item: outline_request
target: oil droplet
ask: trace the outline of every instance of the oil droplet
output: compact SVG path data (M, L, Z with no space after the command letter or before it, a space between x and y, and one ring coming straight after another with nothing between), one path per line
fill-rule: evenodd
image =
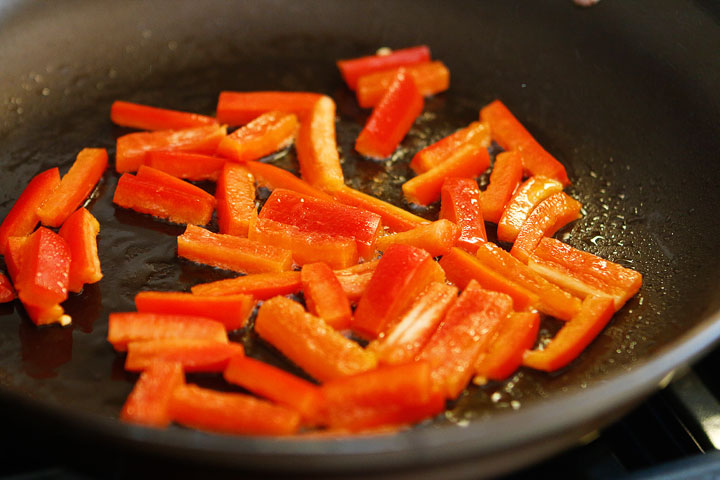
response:
M45 87L46 88L43 88L41 92L42 96L49 96L51 92L49 88Z
M171 41L169 42L168 43L168 49L172 51L174 51L177 49L178 45L179 44L175 41Z

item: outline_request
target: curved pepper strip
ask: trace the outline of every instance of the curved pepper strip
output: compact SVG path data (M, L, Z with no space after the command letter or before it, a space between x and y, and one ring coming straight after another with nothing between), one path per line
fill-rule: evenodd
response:
M497 233L498 239L503 242L514 242L523 224L536 206L541 202L552 195L561 192L563 188L561 183L553 179L537 176L532 176L519 186L506 206L498 224Z
M301 121L296 142L296 152L302 178L314 187L331 191L344 185L344 177L337 148L335 125L335 116L336 108L335 103L329 96L321 96L314 105L308 116Z

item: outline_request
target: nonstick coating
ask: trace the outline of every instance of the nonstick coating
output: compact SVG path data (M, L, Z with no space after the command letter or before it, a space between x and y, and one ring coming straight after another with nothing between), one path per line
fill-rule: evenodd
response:
M720 336L718 321L720 162L719 28L716 13L697 3L677 1L605 2L585 10L569 2L401 2L343 1L194 2L190 1L108 2L78 0L62 2L5 2L0 11L0 218L5 215L32 175L57 164L64 173L82 147L106 147L113 156L116 136L129 132L109 123L109 106L116 98L212 115L220 90L309 90L330 94L338 104L338 142L349 184L404 206L399 186L410 174L406 164L416 150L475 120L482 105L501 98L545 147L566 165L573 184L567 192L584 204L584 217L559 235L570 244L638 270L644 275L643 287L584 354L565 371L550 375L522 368L510 381L471 389L438 419L400 434L341 438L268 439L211 435L175 427L160 432L118 423L117 414L136 377L123 372L122 359L106 342L108 312L133 310L133 297L140 289L179 290L230 274L176 259L175 237L183 228L115 207L110 200L119 175L109 169L88 207L101 222L99 243L104 279L66 302L75 323L70 328L34 328L18 304L0 305L0 399L6 411L43 419L50 426L71 429L80 438L176 458L189 458L245 470L311 474L384 472L389 475L464 476L505 472L557 451L611 421L652 390L670 372L701 354ZM334 60L371 53L380 46L400 47L426 43L453 73L451 90L427 101L425 112L390 162L367 162L354 153L353 143L369 112L359 109L337 73ZM237 335L251 354L293 368L250 333ZM292 149L271 160L282 167L297 169ZM548 336L558 326L546 321L542 334ZM216 379L198 376L196 381L212 385ZM431 208L417 213L431 217L437 210Z

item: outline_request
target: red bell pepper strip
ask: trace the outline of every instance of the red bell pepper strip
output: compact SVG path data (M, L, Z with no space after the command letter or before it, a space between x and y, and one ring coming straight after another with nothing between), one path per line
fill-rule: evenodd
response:
M319 387L310 382L271 365L246 356L237 356L232 358L223 373L225 380L233 384L238 385L260 396L298 412L301 416L305 423L311 423L315 421L319 409L323 401Z
M214 154L219 143L226 134L226 126L209 125L209 126L196 127L180 130L161 130L150 132L137 132L118 137L116 147L116 171L120 173L136 171L140 166L144 164L147 152L155 150L173 150L207 154Z
M171 415L174 421L183 425L202 430L223 433L245 434L252 435L289 435L297 432L300 422L300 415L294 411L245 394L221 392L203 388L190 384L179 387L175 391L170 406Z
M142 164L139 168L136 174L137 178L145 181L152 182L160 186L173 189L181 192L189 196L196 196L206 200L214 205L214 198L211 194L191 183L159 170Z
M226 160L220 157L196 153L168 150L148 151L144 159L146 165L169 174L176 177L192 181L201 181L205 180L216 181Z
M271 91L260 91L242 92L224 91L220 93L217 108L217 117L219 122L233 126L244 125L263 114L272 111L278 111L295 114L302 122L306 118L316 102L322 95L317 93L303 92Z
M410 129L424 108L424 101L412 77L405 69L401 68L397 73L392 83L385 93L380 101L374 108L363 129L357 138L355 144L355 149L364 156L378 159L382 159L391 156Z
M359 300L351 326L354 332L366 338L374 339L394 325L402 313L426 287L431 281L445 281L442 269L438 272L437 264L429 253L419 248L395 243L389 247L381 258L363 295Z
M487 149L470 143L465 143L452 153L449 158L437 166L405 182L401 187L405 196L410 202L422 205L428 205L440 199L442 185L446 177L453 177L474 178L480 175L489 167L490 161Z
M222 323L203 317L184 315L162 314L131 312L116 312L109 315L108 326L108 341L118 351L126 351L129 342L173 338L202 339L217 342L227 343L228 339L225 327Z
M477 282L471 281L447 312L445 318L424 346L417 359L430 362L435 389L444 393L447 399L455 399L467 385L473 375L476 358L482 352L498 327L512 310L514 301L507 295L482 289Z
M405 68L412 77L421 95L428 96L443 92L449 88L450 78L450 73L447 67L440 61L435 61L400 67L396 69L378 72L362 76L358 80L356 93L358 104L363 108L372 108L380 101L396 75L399 68Z
M365 292L372 277L372 272L366 272L362 273L341 275L337 273L337 278L346 296L351 303L356 304Z
M541 202L552 195L561 192L563 188L561 183L555 180L545 177L534 176L528 179L518 187L511 199L507 204L499 222L498 221L497 235L499 240L505 242L514 242L523 224L534 208Z
M70 251L71 262L70 263L68 289L73 292L80 292L85 284L97 283L102 278L102 274L97 244L97 236L100 230L100 225L96 218L85 208L80 208L73 213L63 224L59 231L60 236L64 238Z
M569 223L580 218L581 203L561 191L545 199L532 211L523 224L510 251L513 256L527 264L530 255L545 236L551 236Z
M331 326L337 330L343 330L349 328L352 315L349 301L332 269L324 262L305 264L301 271L302 288L307 309L310 313L323 319Z
M128 342L125 365L125 371L143 371L155 363L160 362L176 362L180 364L185 372L204 372L211 373L223 371L232 357L245 355L242 344L231 342L219 342L210 340L181 338L163 338L158 339Z
M169 426L171 419L169 408L175 390L186 382L181 365L177 363L167 363L159 362L150 366L142 373L124 404L120 416L123 421L160 428Z
M581 302L579 298L561 289L533 271L506 251L492 243L488 242L479 247L476 254L481 263L538 295L539 299L535 307L542 312L562 320L568 321L577 313Z
M528 289L511 280L499 272L479 261L478 258L456 247L447 254L443 256L439 263L444 270L449 281L463 290L472 280L477 281L482 288L507 294L513 299L515 309L523 310L531 307L539 302L539 296Z
M186 112L155 107L123 101L116 101L112 103L110 116L113 123L120 126L134 128L141 130L175 130L217 124L217 120L211 117L194 113Z
M528 265L531 269L557 285L582 298L591 295L613 297L615 309L619 310L639 289L642 283L642 275L638 272L592 254L578 250L556 239L545 237L539 243L529 261Z
M489 179L489 183L482 197L482 207L484 220L498 224L507 205L522 180L523 171L521 158L518 153L514 151L504 152L497 155Z
M375 55L361 57L349 59L338 60L337 63L338 68L345 82L351 90L356 90L359 78L369 74L405 66L428 62L432 59L429 47L422 45L392 51L379 53Z
M208 296L229 295L246 294L251 295L258 300L264 300L276 296L296 293L301 290L300 272L294 271L286 271L282 272L271 272L245 275L240 277L215 281L196 285L191 288L192 293L196 295Z
M23 303L40 307L49 307L67 300L71 254L66 241L59 235L44 227L40 227L29 238L23 247L21 255L21 267L15 280L15 285L20 299Z
M244 327L256 304L256 300L251 295L243 294L238 294L218 296L199 295L182 292L141 291L137 294L134 300L139 313L176 314L198 316L209 318L222 323L229 332Z
M37 211L44 201L55 189L60 182L59 168L54 167L35 176L28 184L0 225L0 254L6 255L9 237L23 237L32 233L39 221Z
M382 230L382 222L380 216L362 209L344 205L334 201L326 201L287 190L277 188L266 201L259 215L261 219L265 218L288 225L294 225L302 232L314 232L339 237L354 239L357 245L358 255L367 260L374 258L376 238Z
M441 219L434 222L418 226L414 229L379 237L376 243L376 248L381 251L385 251L391 244L399 244L410 245L425 250L434 257L443 255L449 251L458 240L460 234L460 230L452 221L445 219Z
M501 381L506 379L515 372L522 363L525 351L531 349L536 340L539 329L540 319L537 312L513 312L501 323L495 336L491 342L486 352L480 354L475 363L476 376L473 382L481 385L490 380Z
M306 312L302 305L285 297L278 296L264 302L259 309L255 323L255 331L265 340L314 378L324 382L332 379L355 374L375 368L378 362L374 354L365 350L355 342L345 337L319 318Z
M555 179L564 185L568 185L570 182L564 167L561 163L546 151L540 145L500 100L496 100L481 109L480 118L489 124L493 139L505 150L516 150L520 152L524 169L530 176L538 175Z
M30 237L28 236L22 236L16 237L14 236L7 239L7 248L4 257L8 273L13 284L18 280L18 275L22 268L22 256L25 244L26 244Z
M257 219L257 208L255 202L256 194L254 177L244 166L228 162L223 168L216 187L217 212L219 232L223 234L242 236L248 236L249 225Z
M294 140L299 125L296 114L273 111L261 115L222 139L217 150L217 154L234 161L243 163L249 161L258 159L289 146Z
M53 227L59 227L85 200L93 190L107 168L108 158L106 149L85 148L78 154L74 163L55 189L47 198L37 212L42 224Z
M443 183L441 189L441 203L440 218L448 220L458 225L460 232L455 245L470 252L474 252L480 243L487 241L487 236L485 228L481 205L481 195L476 181L470 178L448 177Z
M0 273L0 303L6 303L11 301L18 297L13 287L11 282L6 275Z
M192 225L188 225L184 233L178 237L178 255L192 261L242 273L280 272L292 269L292 256L291 251L269 245L265 245L249 239L230 235L216 234L202 228Z
M442 163L446 160L460 147L466 144L470 144L485 148L489 147L491 141L489 127L483 122L476 121L465 127L422 149L416 153L410 163L410 167L418 174L424 173Z
M317 101L307 117L302 121L297 135L296 146L297 158L300 168L301 177L312 186L325 190L333 190L344 185L344 177L340 162L336 141L335 120L336 105L330 97L322 96Z
M395 365L412 362L432 335L444 317L448 309L457 299L458 289L454 287L441 282L432 282L427 287L417 298L396 324L387 333L384 337L371 341L367 348L376 353L381 364Z
M534 350L526 351L523 358L523 365L536 369L546 371L555 371L569 364L592 342L608 323L615 311L613 300L609 297L598 297L590 295L585 298L579 311L572 321L566 323L547 346L542 350Z
M420 225L429 223L429 221L423 218L413 214L401 208L367 194L346 186L343 186L333 191L334 199L343 204L363 209L376 214L382 218L383 225L388 228L391 232L401 232L410 230Z
M330 201L334 198L323 191L316 188L289 172L273 165L261 162L249 161L244 165L255 177L258 185L266 187L271 190L276 188L280 188L294 191L298 193Z

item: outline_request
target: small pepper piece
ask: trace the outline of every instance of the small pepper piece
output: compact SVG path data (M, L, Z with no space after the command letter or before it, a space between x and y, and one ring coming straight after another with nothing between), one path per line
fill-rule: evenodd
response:
M482 122L476 121L461 129L422 149L416 153L410 163L410 167L418 174L424 173L442 163L450 157L454 151L464 144L471 144L485 148L489 147L491 141L489 128L487 124Z
M256 220L258 214L255 202L256 195L254 177L244 166L230 162L224 165L216 187L217 212L219 232L223 234L241 236L247 236L250 224Z
M22 250L21 257L21 267L14 282L20 299L25 304L40 307L49 307L67 300L71 257L70 250L65 240L58 234L44 227L40 227L29 237Z
M608 323L615 311L613 299L609 297L589 295L584 300L581 307L576 316L562 327L548 345L542 350L530 350L525 352L523 359L523 365L536 369L550 372L557 370L567 365L580 355L583 350L592 342Z
M391 232L401 232L413 229L420 225L429 223L429 221L423 218L413 214L401 208L347 186L343 186L333 191L333 195L336 200L343 204L363 209L375 213L381 217L383 225L388 228Z
M283 169L267 163L253 161L249 161L244 165L254 176L259 186L263 186L271 190L278 188L294 191L298 193L330 201L334 200L332 196L312 186L305 181L297 177L291 173Z
M338 68L345 82L352 91L356 90L359 78L369 74L405 66L428 62L432 59L429 47L425 45L420 45L411 47L389 51L384 51L374 55L366 56L355 58L338 60L337 63Z
M190 289L194 295L212 296L246 294L251 295L258 300L264 300L279 295L285 295L299 292L301 288L300 272L294 271L283 271L251 274L229 279L220 280L196 285Z
M376 248L381 251L385 251L391 244L399 244L410 245L425 250L434 257L443 255L449 251L455 244L458 240L460 234L460 230L456 224L449 220L445 219L441 219L434 222L418 226L414 229L379 237L376 243Z
M73 292L80 292L85 284L97 283L102 278L102 274L97 245L97 236L100 230L100 225L96 218L85 208L80 208L73 213L63 224L59 231L59 235L65 239L69 248L71 257L68 289Z
M110 116L112 122L120 126L134 128L141 130L173 130L217 124L217 120L211 117L194 113L180 111L149 106L135 103L117 100L112 103Z
M222 139L217 149L217 154L233 161L242 163L264 157L274 152L287 147L293 142L299 125L295 114L276 111L271 111L261 115Z
M344 185L344 177L338 153L336 139L335 120L336 104L329 96L321 96L314 105L306 118L302 120L297 136L296 145L297 158L300 168L301 177L313 187L331 191Z
M563 185L569 185L570 182L564 167L561 163L546 151L540 145L500 100L496 100L481 109L480 118L489 124L493 139L505 150L515 150L520 153L525 171L531 176L543 176L555 179Z
M148 367L140 376L124 404L120 416L123 421L160 428L169 426L171 422L169 406L175 390L186 382L181 365L177 363L159 362Z
M7 248L4 258L8 273L13 284L18 280L18 275L22 268L22 256L25 244L26 244L30 237L28 236L21 236L17 237L8 237Z
M364 156L379 159L387 158L394 152L424 108L424 101L412 77L404 68L400 68L391 84L380 101L374 108L363 129L357 138L355 144L355 149Z
M8 241L9 237L23 237L31 234L40 220L36 212L61 181L58 168L54 167L33 177L14 204L0 225L0 254L7 255Z
M232 126L239 126L244 125L263 114L272 111L278 111L295 114L302 123L308 115L317 101L322 95L317 93L305 92L271 91L253 91L245 92L223 91L219 96L217 107L217 117L219 122Z
M128 371L143 371L158 362L176 362L180 364L185 372L222 372L231 358L244 354L243 346L238 343L188 338L161 338L157 339L129 342L127 346L127 354L124 368Z
M552 195L561 192L563 188L561 183L548 177L534 176L529 178L519 186L506 206L499 222L498 221L497 236L500 241L512 243L514 242L523 224L534 208L541 202Z
M145 165L156 169L182 179L193 181L202 181L206 180L215 181L218 179L226 160L220 157L196 153L168 150L148 151L145 157Z
M137 294L134 300L139 313L176 314L198 316L209 318L221 322L229 332L244 327L256 304L256 300L251 295L243 294L238 294L218 296L198 295L193 293L177 292L143 291Z
M325 381L370 370L376 367L377 360L374 354L365 350L355 342L345 337L319 318L306 312L302 305L286 297L278 296L264 302L259 309L255 323L255 332L318 381Z
M304 264L301 271L302 288L307 309L310 313L323 319L336 330L343 330L349 328L352 315L349 301L332 269L324 262Z
M18 297L13 287L11 282L5 274L0 273L0 303L6 303L11 301Z
M482 207L484 220L498 224L507 205L522 180L523 171L521 158L517 152L509 151L511 152L503 152L497 155L489 179L489 183L486 189L483 193Z
M483 384L488 380L503 381L513 374L522 363L525 351L531 349L536 340L539 329L540 319L537 312L512 312L500 325L497 332L486 351L480 354L475 363L476 376L474 382L478 384Z
M414 80L421 95L426 97L448 90L450 81L450 72L442 61L434 61L411 65L364 75L358 79L356 93L358 104L363 108L372 108L379 102L393 81L399 68L405 68Z
M472 253L476 251L480 243L487 242L487 236L485 228L481 205L481 194L476 181L470 178L448 177L443 183L441 189L441 203L440 218L449 220L458 226L460 231L459 236L456 241L456 245Z

